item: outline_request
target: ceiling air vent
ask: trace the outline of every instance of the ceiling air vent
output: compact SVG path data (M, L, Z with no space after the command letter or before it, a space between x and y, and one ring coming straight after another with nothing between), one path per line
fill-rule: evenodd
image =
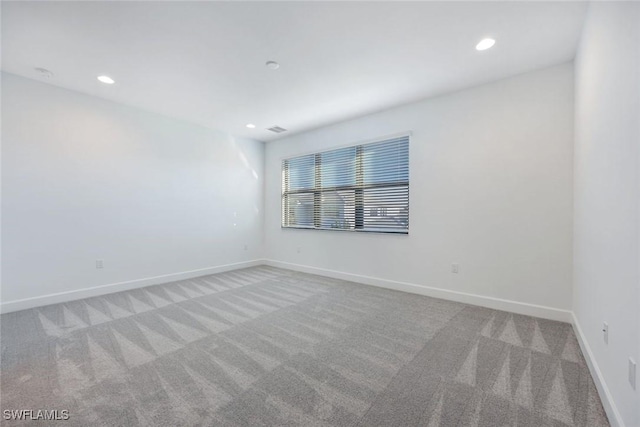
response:
M285 132L288 130L278 126L273 126L273 127L266 129L275 133L280 133Z

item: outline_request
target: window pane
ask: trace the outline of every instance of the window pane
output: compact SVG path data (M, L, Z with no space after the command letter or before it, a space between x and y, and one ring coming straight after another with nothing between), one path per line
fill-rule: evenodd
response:
M287 191L291 191L314 188L314 155L304 156L285 160L283 163L283 168L285 172L283 186L283 190Z
M363 158L364 184L372 184L390 182L409 182L408 142L407 138L388 142L384 142L364 145L362 151Z
M285 195L283 198L283 224L294 227L298 226L303 227L314 227L314 222L313 218L314 210L314 198L313 193L296 193L298 194Z
M327 191L321 193L321 206L319 210L320 228L339 229L353 229L355 222L355 190L347 190L345 191Z
M389 229L397 229L401 231L408 229L409 211L409 190L408 186L398 186L396 187L387 187L364 190L364 228L369 230L394 231Z
M346 186L355 184L356 147L350 147L346 148L320 153L320 166L321 188L326 188Z

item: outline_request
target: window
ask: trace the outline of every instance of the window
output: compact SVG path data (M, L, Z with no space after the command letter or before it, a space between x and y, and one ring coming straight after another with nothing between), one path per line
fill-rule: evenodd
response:
M401 233L407 234L409 222L409 135L382 141L332 150L283 160L282 165L282 227L355 231Z

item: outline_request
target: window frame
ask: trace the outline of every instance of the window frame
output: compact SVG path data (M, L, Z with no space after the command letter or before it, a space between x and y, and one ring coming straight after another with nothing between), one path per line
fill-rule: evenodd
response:
M406 131L366 140L339 145L324 149L300 153L280 158L281 214L280 219L281 229L351 232L407 236L409 232L409 219L406 228L397 230L369 229L364 228L364 212L365 208L363 198L364 189L387 188L407 185L407 216L410 216L411 146L412 132ZM284 166L284 161L306 156L315 156L314 166L318 164L317 159L324 153L342 149L354 147L360 151L364 145L378 143L407 137L408 181L394 183L397 185L381 184L372 184L364 185L362 181L359 188L357 181L364 176L362 171L356 171L356 184L336 187L329 187L325 189L317 188L317 184L320 180L319 173L321 168L314 167L314 187L310 189L295 190L285 193L284 188L285 173ZM321 199L323 192L334 191L348 190L356 192L356 200L360 192L360 207L356 206L355 218L360 217L361 227L357 228L357 218L353 228L333 228L320 226L321 219L315 215L315 206ZM285 213L285 194L312 194L314 203L313 225L309 226L299 225L284 225ZM356 168L362 168L362 155L356 155Z

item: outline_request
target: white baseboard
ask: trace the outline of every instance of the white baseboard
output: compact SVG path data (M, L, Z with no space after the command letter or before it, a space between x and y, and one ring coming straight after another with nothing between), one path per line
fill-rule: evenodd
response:
M200 269L145 278L103 285L76 290L11 301L0 303L0 313L7 313L37 307L102 295L154 285L187 279L212 274L265 264L262 259L248 261L205 268Z
M290 263L272 260L257 259L249 261L151 277L109 284L76 290L5 302L0 303L0 313L5 313L58 303L65 302L148 286L176 281L243 268L260 265L265 265L326 276L339 279L401 291L459 302L543 318L571 323L574 319L571 312L567 310L472 294L410 283L389 280Z
M389 280L319 268L310 266L265 259L264 264L271 266L330 277L359 283L443 299L526 315L565 322L572 323L572 311L497 298L449 290L410 283Z
M599 394L604 408L610 423L612 427L624 427L625 425L621 416L616 406L610 391L604 379L604 377L598 365L584 334L574 313L572 313L572 322L575 333L582 351Z

